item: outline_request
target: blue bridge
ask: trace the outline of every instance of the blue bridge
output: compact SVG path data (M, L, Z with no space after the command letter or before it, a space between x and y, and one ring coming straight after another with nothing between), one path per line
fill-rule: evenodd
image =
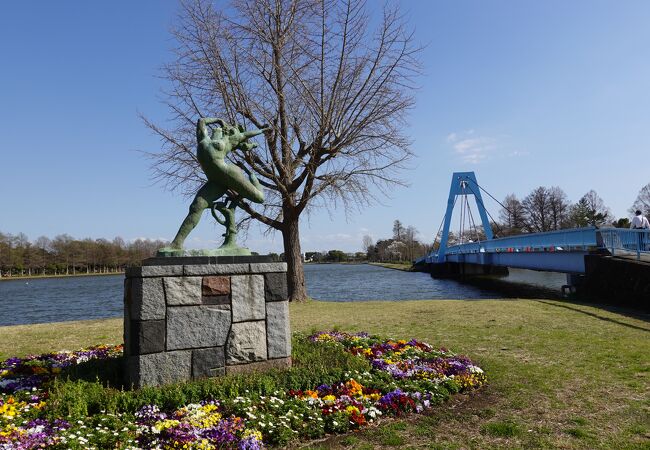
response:
M588 227L495 238L481 192L487 193L477 182L474 172L456 172L453 176L438 249L414 262L416 267L430 272L435 276L452 276L478 274L498 273L500 268L516 268L567 273L570 286L592 270L594 258L613 257L627 258L626 262L650 261L650 231L615 228L604 228ZM458 238L460 242L449 246L450 229L453 210L456 206L460 206L461 224L465 218L474 221L468 200L470 196L474 197L484 233L476 233L476 226L469 228L476 236L471 240L466 237L472 234L461 229ZM650 298L650 285L647 294Z

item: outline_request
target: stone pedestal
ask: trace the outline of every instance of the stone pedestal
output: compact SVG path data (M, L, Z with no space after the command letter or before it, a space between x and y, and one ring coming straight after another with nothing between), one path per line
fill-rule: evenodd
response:
M226 374L291 366L291 340L287 294L286 263L273 263L266 257L201 257L153 258L145 261L141 267L127 269L125 284L124 333L125 353L128 363L128 383L136 387L169 383Z

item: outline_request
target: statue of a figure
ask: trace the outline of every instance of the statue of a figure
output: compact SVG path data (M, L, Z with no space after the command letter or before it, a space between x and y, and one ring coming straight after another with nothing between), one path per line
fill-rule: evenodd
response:
M226 201L213 203L211 210L212 214L216 221L226 228L226 232L222 235L225 239L221 248L226 248L236 247L236 243L237 227L235 219L235 210L238 204L238 201L227 197ZM218 211L223 215L223 219L220 218L216 211ZM229 200L231 204L227 204Z
M264 203L264 194L261 185L253 173L247 171L247 177L239 167L225 162L226 155L237 148L248 150L257 147L256 143L246 142L247 140L264 132L269 127L264 127L260 130L248 131L241 125L231 126L221 119L217 118L200 118L197 123L197 158L208 180L198 191L190 207L187 215L170 246L159 250L158 255L163 256L183 255L183 244L186 238L199 222L204 209L211 208L213 215L221 224L226 226L225 241L221 248L237 249L234 239L236 234L236 225L234 219L234 212L239 199L247 199L256 203ZM236 198L228 195L229 205L225 202L217 202L223 195L230 193L235 194ZM216 214L215 209L223 213L225 221L220 220ZM220 125L211 132L207 125L214 124ZM222 252L218 254L236 254Z

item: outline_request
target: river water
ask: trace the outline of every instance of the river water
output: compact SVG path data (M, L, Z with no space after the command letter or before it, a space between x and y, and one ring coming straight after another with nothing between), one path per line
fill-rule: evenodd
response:
M314 299L328 301L453 299L476 299L536 296L559 291L566 278L561 274L512 270L505 282L524 283L542 288L520 288L504 290L502 284L495 286L491 283L468 284L450 280L432 279L429 274L408 272L367 265L353 265L333 264L315 265L305 265L305 273L308 295ZM0 281L0 326L117 317L122 317L123 307L123 275L107 276L74 277Z

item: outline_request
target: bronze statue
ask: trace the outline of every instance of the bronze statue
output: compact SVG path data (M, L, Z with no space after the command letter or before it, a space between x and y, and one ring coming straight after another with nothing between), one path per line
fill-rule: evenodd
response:
M250 138L263 133L269 127L264 127L260 130L248 131L241 125L230 126L224 120L217 118L200 118L197 123L197 159L208 180L198 191L183 222L170 246L159 250L158 256L181 256L187 254L183 250L183 244L186 238L199 222L204 209L210 208L215 219L226 227L224 244L218 250L191 252L191 254L215 255L235 255L250 254L249 250L237 247L235 240L237 230L234 217L234 211L241 199L247 199L256 203L263 203L264 197L262 187L254 174L248 171L246 176L239 167L225 162L226 155L236 149L248 150L257 147L256 143L245 142ZM220 125L210 132L208 125L212 124ZM217 202L224 194L228 194L225 202ZM217 209L224 215L224 220L218 219Z

